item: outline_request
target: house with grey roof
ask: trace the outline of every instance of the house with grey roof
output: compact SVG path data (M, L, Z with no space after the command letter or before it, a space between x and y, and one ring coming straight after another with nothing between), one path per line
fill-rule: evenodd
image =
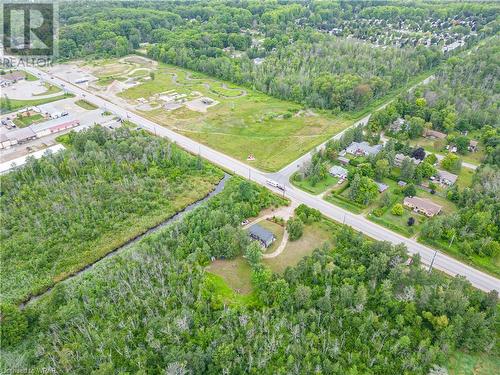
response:
M438 170L436 178L438 182L444 185L452 186L456 181L458 179L458 175L456 175L447 171L442 170Z
M373 156L378 154L382 149L382 145L379 145L371 146L368 142L364 141L362 142L353 142L346 148L346 152L353 155L358 156Z
M375 181L376 184L378 188L379 193L381 193L387 190L388 189L388 185L378 182Z
M416 197L405 197L403 204L407 207L411 208L416 212L421 213L429 217L432 217L436 215L441 211L442 207L428 199Z
M266 248L268 248L275 240L276 239L273 233L259 225L260 224L254 224L248 228L248 233L251 238L258 241Z
M337 177L341 179L346 179L348 174L348 170L340 166L335 165L330 168L329 172L332 176Z
M415 165L417 165L421 163L421 160L411 157L409 157L403 154L399 153L395 155L394 161L394 165L398 167L401 167L405 158L409 158Z

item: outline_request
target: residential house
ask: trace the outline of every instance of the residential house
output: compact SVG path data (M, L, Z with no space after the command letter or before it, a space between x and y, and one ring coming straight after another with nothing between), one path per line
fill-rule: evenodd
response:
M477 152L478 150L478 144L479 142L475 140L470 140L469 147L468 146L469 151L473 152Z
M275 240L276 239L273 233L264 228L258 224L255 224L248 228L248 232L251 238L258 241L266 248L268 248Z
M442 170L438 170L436 178L437 181L443 185L452 186L456 181L458 177L458 176L454 174L447 171Z
M421 213L428 217L432 217L440 213L442 206L436 204L430 200L424 198L414 197L405 197L403 202L404 206L408 207L412 209L416 212Z
M332 176L337 177L341 179L346 179L348 174L348 170L340 166L332 166L329 171L329 172Z
M408 184L404 181L400 180L399 182L398 180L398 186L403 187L404 187Z
M441 132L429 129L427 129L424 133L424 137L432 139L444 139L448 136L446 134Z
M382 145L380 145L370 146L369 143L364 141L365 142L353 142L346 148L346 152L352 155L359 156L372 156L376 155L381 151L382 147Z
M421 163L421 161L422 160L411 157L409 157L403 154L399 153L395 155L394 161L394 165L398 167L401 167L405 158L409 158L415 165L417 165Z
M404 125L405 125L405 120L401 118L397 118L389 127L389 130L394 133L396 133L402 130Z
M375 182L378 188L379 193L381 193L387 190L388 189L388 185L378 182Z

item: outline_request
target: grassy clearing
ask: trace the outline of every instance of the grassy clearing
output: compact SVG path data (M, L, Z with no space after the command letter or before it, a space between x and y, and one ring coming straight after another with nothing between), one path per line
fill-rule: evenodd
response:
M24 116L15 118L13 121L16 126L20 128L26 127L38 122L42 121L44 118L41 114L33 114L35 115L28 116Z
M47 91L37 94L33 94L33 96L42 96L49 95L61 92L61 89L58 87L47 83L44 85Z
M460 189L462 189L466 187L470 187L472 184L473 177L475 172L474 170L468 168L462 167L458 175L459 176L456 182Z
M243 306L255 306L259 304L257 297L254 293L241 294L232 289L223 277L209 272L206 272L206 282L211 283L215 290L217 294L225 304L231 305L232 307Z
M252 289L251 282L251 269L247 261L241 256L236 258L227 260L216 260L209 265L206 269L209 272L222 278L227 285L235 292L243 295L251 293Z
M25 79L28 81L35 81L39 80L39 78L27 72L25 72Z
M192 72L176 67L160 64L160 68L155 73L155 79L147 81L124 91L119 96L135 104L135 98L148 98L161 92L172 90L180 94L185 94L191 97L194 91L220 102L216 106L209 108L206 113L192 111L185 108L169 111L162 109L141 112L141 114L162 125L166 126L199 142L246 162L250 153L257 159L247 163L266 171L276 171L350 125L351 121L335 116L326 112L304 113L301 105L277 99L199 74L195 77Z
M47 98L27 100L22 100L10 99L10 103L11 107L9 110L5 110L1 113L6 113L13 112L25 107L32 106L36 106L56 101L72 97L75 95L68 93L66 93L61 95Z
M500 357L484 354L470 354L462 352L454 352L448 359L447 367L450 375L481 375L500 374Z
M328 174L326 178L313 186L308 178L301 180L296 179L296 173L291 177L290 181L293 185L303 190L316 195L320 194L324 192L331 187L336 185L338 183L339 179Z
M75 102L75 104L87 110L94 110L98 108L98 107L91 103L85 100L81 99Z
M281 273L288 267L296 265L302 258L311 254L315 249L320 248L323 244L327 243L331 245L331 241L334 233L339 226L330 220L322 219L321 221L304 226L304 232L301 238L296 241L289 241L281 254L275 258L265 259L262 261L274 272Z

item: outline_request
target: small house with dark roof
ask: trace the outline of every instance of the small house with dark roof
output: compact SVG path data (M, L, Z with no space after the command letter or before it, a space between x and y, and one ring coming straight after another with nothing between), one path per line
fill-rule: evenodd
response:
M248 232L250 237L255 240L259 241L265 248L268 248L275 240L276 239L273 233L259 225L260 224L254 224L248 228Z

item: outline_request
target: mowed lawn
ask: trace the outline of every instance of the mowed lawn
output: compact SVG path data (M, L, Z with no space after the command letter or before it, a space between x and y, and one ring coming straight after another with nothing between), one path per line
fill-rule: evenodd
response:
M188 100L192 98L192 92L198 92L219 102L204 113L192 111L186 108L181 108L171 111L160 108L149 111L137 111L142 115L206 145L245 162L264 171L277 171L314 147L352 124L352 120L346 120L328 113L318 111L314 112L306 110L300 105L275 98L176 67L160 64L153 80L144 81L118 95L135 105L138 98L150 98L152 95L171 90L181 94L186 94ZM255 161L246 161L250 153L255 157Z
M329 244L329 248L332 247L331 242L334 232L338 226L330 221L324 219L319 222L304 226L304 231L302 237L295 241L289 241L281 254L274 258L264 259L263 262L267 266L275 273L283 273L287 267L293 267L304 257L312 254L315 249L319 248L325 243Z

